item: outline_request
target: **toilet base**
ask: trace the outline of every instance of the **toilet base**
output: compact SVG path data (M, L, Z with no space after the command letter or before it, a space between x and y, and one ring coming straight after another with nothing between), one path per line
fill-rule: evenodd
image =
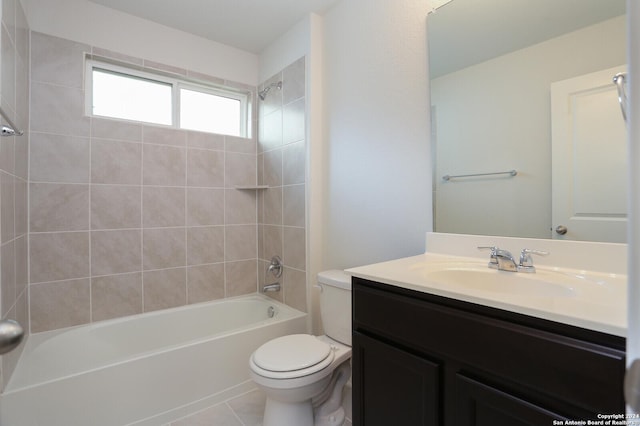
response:
M293 403L287 403L268 398L267 399L264 413L263 426L314 426L313 408L310 400Z
M315 426L343 426L345 419L345 412L343 407L339 407L336 411L328 415L322 416L315 416Z

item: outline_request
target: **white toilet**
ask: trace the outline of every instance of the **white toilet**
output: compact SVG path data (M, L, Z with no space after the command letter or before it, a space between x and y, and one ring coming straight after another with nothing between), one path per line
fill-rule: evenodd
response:
M351 279L343 271L331 270L318 273L318 278L322 324L326 335L318 336L303 334L289 335L274 339L260 346L252 355L249 362L251 379L266 393L266 402L263 426L338 426L344 423L345 415L342 406L342 390L351 373L350 361L351 357Z

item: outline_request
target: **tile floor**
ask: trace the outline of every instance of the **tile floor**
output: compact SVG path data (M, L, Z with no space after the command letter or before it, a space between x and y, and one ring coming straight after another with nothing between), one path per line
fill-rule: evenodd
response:
M188 416L175 421L164 426L261 426L263 413L265 404L265 396L260 390L256 389L247 393L208 408ZM351 422L347 420L344 426L351 426Z

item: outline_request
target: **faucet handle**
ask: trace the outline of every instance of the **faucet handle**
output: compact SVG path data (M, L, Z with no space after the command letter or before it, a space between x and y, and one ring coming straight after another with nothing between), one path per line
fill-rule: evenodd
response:
M493 267L493 268L497 267L498 263L498 261L496 257L496 255L499 249L497 246L478 246L477 249L480 250L490 250L490 256L489 267Z
M523 248L520 255L519 268L532 268L534 271L533 261L531 255L536 255L545 256L551 254L547 251L538 250Z
M490 250L492 256L496 254L495 253L500 249L496 246L478 246L477 249L480 250Z

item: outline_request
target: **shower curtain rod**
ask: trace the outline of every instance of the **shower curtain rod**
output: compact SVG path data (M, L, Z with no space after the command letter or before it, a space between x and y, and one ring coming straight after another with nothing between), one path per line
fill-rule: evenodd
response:
M15 136L13 135L21 136L25 133L21 130L16 130L17 127L8 116L0 106L0 116L6 121L8 125L2 125L0 133L1 136Z

